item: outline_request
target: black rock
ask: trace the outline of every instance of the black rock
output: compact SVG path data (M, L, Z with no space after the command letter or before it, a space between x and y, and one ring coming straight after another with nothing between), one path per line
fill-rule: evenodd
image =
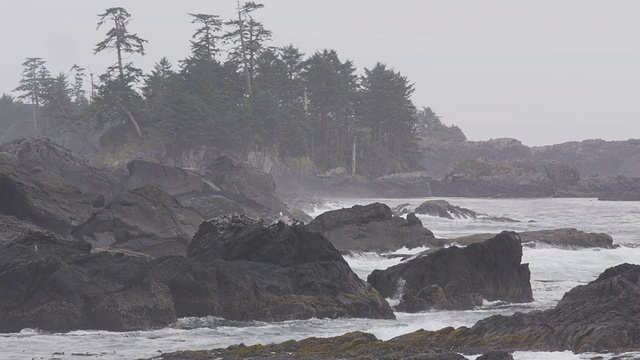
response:
M178 316L199 316L212 315L234 320L251 320L278 321L316 317L345 317L394 318L393 312L381 296L368 284L358 278L351 270L336 248L320 234L310 232L301 225L287 225L281 222L269 227L262 221L236 215L217 218L204 222L190 245L186 258L174 257L160 259L159 264L153 271L153 276L169 286L173 294Z
M376 270L368 277L368 281L386 298L399 296L400 304L395 308L402 311L413 312L434 309L471 309L482 304L482 298L492 301L499 300L514 302L529 302L533 300L530 282L530 275L528 264L521 264L522 248L519 237L514 232L504 232L482 243L469 245L465 248L450 247L408 261L384 270Z
M156 257L168 255L185 255L188 245L199 226L204 219L193 211L183 207L179 202L162 188L157 186L144 186L134 190L121 193L102 210L86 222L73 231L72 235L87 240L96 247L110 247L127 249L147 254Z
M0 246L0 332L17 332L25 328L36 328L53 331L66 331L80 329L99 329L123 331L166 326L176 320L171 294L165 285L147 276L154 260L141 254L130 254L118 252L91 252L91 245L81 240L65 239L51 232L43 230L29 230L21 236Z
M309 231L321 233L327 238L341 251L374 251L378 252L393 251L403 247L412 248L423 246L429 246L434 238L433 233L422 226L421 221L414 215L407 216L407 219L392 215L392 211L387 205L380 203L375 203L364 206L356 205L350 208L328 211L318 216L306 226Z

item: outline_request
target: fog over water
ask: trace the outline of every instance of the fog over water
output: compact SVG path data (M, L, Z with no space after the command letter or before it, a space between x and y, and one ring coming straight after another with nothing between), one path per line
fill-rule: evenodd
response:
M380 61L399 71L415 83L414 104L419 107L429 106L442 116L445 123L459 125L472 141L502 137L515 137L527 145L540 145L591 138L622 140L638 136L640 77L640 2L633 0L546 0L519 2L504 0L472 1L409 0L391 3L386 1L342 1L302 2L291 0L268 0L255 17L273 32L273 46L292 44L309 54L324 48L335 49L342 58L353 60L360 72ZM130 29L149 41L146 56L130 58L147 72L163 55L176 64L188 54L190 37L194 30L186 13L220 14L225 20L233 16L235 0L199 1L195 0L167 1L140 0L129 2L106 0L25 0L18 2L4 2L0 14L0 50L0 93L11 92L19 81L22 63L26 57L44 57L53 75L68 70L75 62L99 74L113 61L109 54L93 55L93 47L103 37L103 31L96 31L97 14L109 7L124 6L132 15Z

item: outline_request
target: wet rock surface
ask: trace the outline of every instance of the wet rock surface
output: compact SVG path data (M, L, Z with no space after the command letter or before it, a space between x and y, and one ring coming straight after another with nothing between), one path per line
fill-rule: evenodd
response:
M37 137L17 140L0 145L0 152L6 152L15 156L23 167L29 170L45 169L49 172L57 175L76 187L84 193L99 193L110 199L123 190L122 179L123 173L117 169L95 165L85 158L44 137Z
M92 252L90 244L81 240L63 238L49 231L37 229L27 231L20 236L4 244L0 248L0 332L17 332L25 328L36 328L53 331L66 331L80 329L99 329L123 331L166 326L176 320L171 294L165 285L147 276L154 262L151 258L141 254L114 252Z
M173 255L155 259L145 254L122 249L93 249L88 242L73 238L65 238L36 226L25 225L25 230L19 235L0 229L0 237L11 238L0 243L0 332L17 332L24 328L37 328L53 331L65 331L81 329L99 329L125 331L167 326L179 317L192 316L219 316L231 320L283 321L296 319L354 317L392 319L394 315L390 307L377 291L354 274L336 248L320 234L308 232L302 225L286 225L282 222L268 227L264 222L235 215L215 219L203 223L186 257Z
M247 346L235 345L225 349L194 352L181 352L162 355L164 360L200 359L219 358L225 359L240 358L296 358L325 359L346 358L365 359L373 357L384 359L432 359L462 359L458 352L472 354L485 353L477 359L512 359L511 351L572 351L576 353L595 352L624 352L640 350L640 320L637 316L637 311L640 307L640 265L622 264L605 270L595 281L578 286L566 293L554 309L515 314L510 316L496 315L480 321L472 327L449 327L434 331L420 330L393 338L387 341L380 341L370 334L359 332L348 333L342 336L324 339L310 338L299 341L288 341L280 344Z
M451 247L439 250L405 262L385 270L376 270L368 277L368 281L386 298L398 297L400 302L395 308L400 311L414 312L432 309L443 309L458 310L471 309L482 304L483 299L492 301L499 300L511 302L529 302L533 300L530 282L530 275L528 264L521 264L522 254L522 246L518 235L513 232L504 232L482 243L469 245L465 248Z
M190 245L186 258L172 257L161 259L157 268L153 272L153 276L170 287L173 293L178 316L198 316L213 315L235 320L249 320L278 321L294 319L352 317L379 318L395 318L385 300L368 284L358 278L352 271L337 249L320 234L308 231L303 225L287 225L281 222L270 226L261 221L236 215L217 218L204 222Z
M496 315L480 321L470 328L447 328L436 331L426 331L422 330L395 338L389 341L401 343L419 343L426 348L438 348L469 353L476 353L494 350L511 351L560 351L569 350L577 353L592 352L617 352L636 351L640 349L640 320L637 316L637 311L640 307L640 265L623 264L606 270L595 280L586 285L580 285L567 292L554 309L524 313L519 313L509 316Z
M572 228L558 229L517 232L524 246L535 247L554 247L566 249L597 248L604 248L609 249L617 247L613 242L613 238L610 235L602 233L589 233ZM494 234L474 234L474 235L444 240L442 245L450 244L467 245L474 243L480 243L496 235Z
M379 252L392 251L405 247L412 248L423 246L429 246L434 237L432 232L424 228L420 220L413 214L407 215L407 219L392 215L392 211L386 204L374 203L364 206L356 205L350 208L328 211L318 216L306 226L308 230L322 234L328 239L341 251L375 251Z
M448 219L452 220L457 219L481 219L489 221L506 222L518 222L520 221L504 217L491 216L486 214L478 213L472 210L451 204L444 200L427 200L414 209L413 210L416 214L420 214ZM406 214L411 212L411 208L409 204L402 204L393 208L394 214Z
M9 216L14 216L21 220L27 221L62 235L67 235L75 228L85 222L104 206L104 198L97 194L84 194L77 188L61 177L43 169L28 170L19 164L16 158L9 155L2 155L0 159L0 213Z
M110 247L127 249L144 253L156 257L167 255L185 255L188 246L199 225L204 219L199 215L191 210L185 208L174 198L162 188L157 186L144 186L120 194L110 203L93 217L73 231L72 235L86 240L96 247Z
M309 338L298 341L288 341L277 344L244 346L244 344L234 345L227 348L202 351L183 351L161 355L160 360L198 360L221 359L304 359L317 360L340 359L373 359L388 360L399 359L422 360L466 360L464 356L449 350L423 346L419 343L394 341L394 339L387 341L381 341L371 334L358 331L339 336L326 338ZM477 358L485 360L514 360L510 353L502 351L491 351Z

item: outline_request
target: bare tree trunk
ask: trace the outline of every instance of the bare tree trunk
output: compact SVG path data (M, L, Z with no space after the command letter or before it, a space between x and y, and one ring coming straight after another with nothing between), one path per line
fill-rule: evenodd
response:
M118 101L117 103L120 108L127 114L130 124L131 123L135 130L137 135L140 139L144 138L137 122L132 114L122 103Z
M249 66L246 53L246 47L244 39L244 22L242 18L242 14L240 8L240 2L237 0L238 22L241 47L241 52L246 82L248 95L251 96L252 92L251 77L249 73Z
M37 108L35 103L33 104L32 105L33 116L34 130L35 136L38 136L38 132L37 117Z
M353 142L352 157L352 170L351 175L354 176L355 176L356 172L356 142L357 136L354 136Z

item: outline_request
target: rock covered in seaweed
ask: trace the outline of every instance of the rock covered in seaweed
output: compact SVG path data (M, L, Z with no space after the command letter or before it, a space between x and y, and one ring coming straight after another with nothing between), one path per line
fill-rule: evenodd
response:
M518 235L512 232L504 232L480 244L473 244L463 248L453 246L408 261L384 270L376 270L368 277L368 281L386 298L399 296L400 302L396 309L409 312L414 312L432 309L447 309L460 310L482 305L483 298L491 301L500 300L512 302L528 302L533 301L528 264L521 264L522 248Z
M419 344L428 348L437 348L470 353L477 353L491 350L514 351L572 351L577 353L592 352L624 352L640 350L640 319L637 315L640 304L640 265L622 264L605 271L595 280L588 284L575 287L566 293L555 308L543 311L535 311L528 313L516 313L510 316L497 315L481 320L472 327L446 328L436 331L426 331L422 330L392 339L390 342Z

